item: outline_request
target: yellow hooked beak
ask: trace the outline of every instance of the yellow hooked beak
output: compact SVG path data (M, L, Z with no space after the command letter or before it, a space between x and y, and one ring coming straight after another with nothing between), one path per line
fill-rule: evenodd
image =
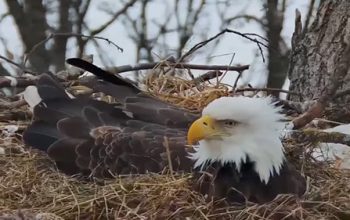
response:
M216 136L221 133L220 132L217 125L216 121L211 117L207 115L205 115L193 122L188 131L187 137L188 145L192 145L201 140L215 136Z

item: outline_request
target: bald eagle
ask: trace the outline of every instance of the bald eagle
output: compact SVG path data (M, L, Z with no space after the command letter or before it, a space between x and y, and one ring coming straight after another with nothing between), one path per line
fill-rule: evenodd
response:
M116 175L155 172L161 172L171 163L173 169L180 172L193 172L196 180L195 188L210 198L225 198L229 202L242 202L249 201L261 203L274 199L278 194L289 193L301 196L305 191L305 180L297 170L286 160L279 136L282 116L271 102L270 98L227 97L216 99L203 109L202 114L195 114L152 97L143 92L132 82L115 75L110 74L88 62L78 59L69 59L68 63L86 70L96 75L99 79L85 83L93 89L115 97L120 103L111 104L88 97L71 97L58 82L48 75L41 75L36 87L27 87L24 97L33 108L34 120L24 133L23 138L25 144L46 152L56 163L58 168L65 173L100 178L109 178Z

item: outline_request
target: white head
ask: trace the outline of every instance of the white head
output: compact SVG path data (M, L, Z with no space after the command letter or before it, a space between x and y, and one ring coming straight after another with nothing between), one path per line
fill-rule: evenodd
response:
M188 132L188 141L190 145L199 144L194 146L195 152L189 156L195 161L195 167L203 166L208 162L234 163L239 170L241 165L249 157L252 162L255 162L255 170L263 182L267 183L274 171L278 174L284 159L284 153L282 144L279 138L279 133L283 128L283 123L279 121L284 117L278 112L280 108L273 106L270 97L262 98L252 98L240 96L242 97L222 97L213 101L204 108L202 112L202 117L194 122L191 126Z

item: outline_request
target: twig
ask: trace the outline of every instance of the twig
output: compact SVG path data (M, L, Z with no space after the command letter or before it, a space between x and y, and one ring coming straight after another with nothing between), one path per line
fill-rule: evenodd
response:
M119 12L114 13L112 17L111 17L109 21L108 21L104 24L98 28L94 30L91 31L91 35L93 35L93 36L100 33L106 29L108 27L121 15L126 14L124 13L138 1L136 0L132 0L128 2L123 6L123 8L118 11Z
M231 66L235 56L235 53L233 53L230 60L229 65L230 66ZM220 83L226 75L228 71L226 70L223 75L218 81L218 83Z
M240 36L258 44L260 52L262 53L262 51L261 45L267 48L268 48L268 45L254 38L248 36L253 34L249 33L243 33L229 29L225 29L207 40L201 42L192 47L189 51L180 57L179 62L181 62L185 60L185 58L189 56L197 50L201 48L210 42L214 40L222 35L226 33L232 33ZM265 38L261 37L259 37L263 39ZM263 54L262 55L262 57L264 57ZM259 35L254 35L257 36ZM264 58L262 59L265 60Z
M235 90L237 88L238 82L242 75L242 72L238 72L238 75L235 81L233 86L233 90Z
M15 66L23 72L26 73L36 74L36 73L31 71L27 69L25 69L24 65L19 64L5 57L0 55L0 59L2 59L11 64Z
M350 147L350 135L348 134L343 133L339 132L327 132L319 130L313 129L306 129L302 130L297 130L291 131L290 135L298 140L303 141L318 142L331 143L335 143L347 145Z
M173 178L174 178L173 174L174 174L173 166L171 158L171 153L169 147L169 142L167 137L165 136L164 135L164 140L163 144L166 149L167 157L169 166L170 174L172 177Z
M320 124L328 125L330 124L338 126L339 125L344 125L345 123L340 122L326 119L322 118L314 118L316 119L312 119L314 120L312 121L314 125L318 126L318 128L320 128ZM324 127L324 129L325 129L329 127Z
M109 44L111 44L117 48L120 52L123 52L123 48L120 47L115 43L107 38L96 36L92 36L74 33L50 33L45 39L34 45L25 57L23 65L24 67L28 59L31 55L37 48L51 39L57 37L74 37L72 36L78 37L82 37L90 39L100 39L105 41Z
M265 59L261 45L258 43L257 44L257 45L259 49L260 53L262 57L263 63L265 63Z
M22 67L20 64L18 64L15 62L5 57L0 55L0 59L2 59L11 64L21 69L23 69L23 65Z
M267 38L255 33L244 33L244 35L249 36L254 36L259 38L267 42L268 44L269 40Z
M239 19L243 19L248 20L246 21L252 20L256 22L262 26L263 27L267 26L266 25L264 22L264 19L259 18L253 15L244 14L242 15L237 15L233 17L225 19L224 22L229 24L230 23L234 21Z
M244 88L242 89L237 89L235 92L253 91L260 91L273 92L277 91L278 92L287 93L292 95L301 96L301 94L296 92L291 92L293 91L286 90L275 88Z

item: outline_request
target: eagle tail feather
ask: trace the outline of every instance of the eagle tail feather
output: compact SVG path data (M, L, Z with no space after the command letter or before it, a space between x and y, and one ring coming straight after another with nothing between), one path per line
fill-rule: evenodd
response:
M91 88L95 91L102 92L115 98L120 102L124 102L125 98L130 96L134 96L140 93L142 91L138 88L136 83L126 78L121 77L120 75L111 73L104 70L98 67L91 63L79 58L71 58L66 60L67 63L76 67L80 68L93 74L103 80L89 80L85 82L82 80L82 84L86 85L86 86Z
M123 85L129 87L133 87L137 89L135 84L131 81L123 78L117 75L115 75L104 70L98 67L91 63L79 58L71 58L66 60L67 63L74 66L94 74L96 76L108 82L110 82L117 85Z

